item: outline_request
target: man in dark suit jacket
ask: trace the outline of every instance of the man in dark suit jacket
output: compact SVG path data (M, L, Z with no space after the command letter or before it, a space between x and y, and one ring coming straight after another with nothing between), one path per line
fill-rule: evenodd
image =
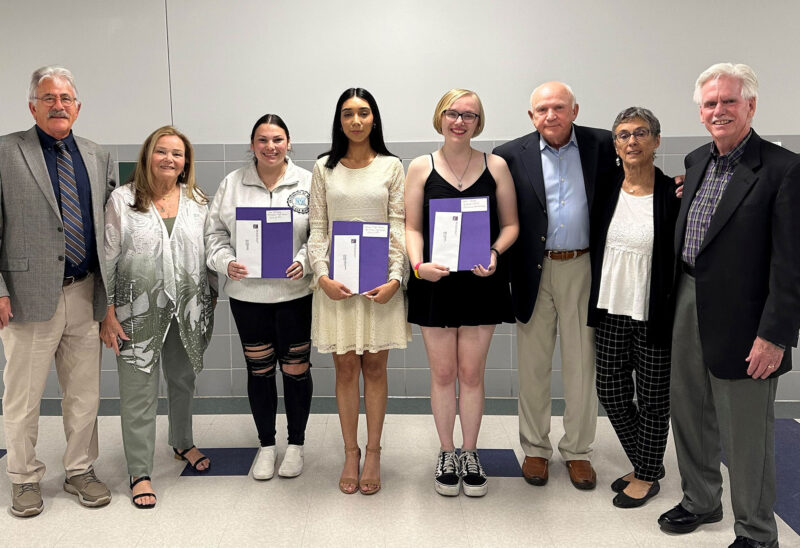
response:
M589 460L596 427L597 407L594 361L594 331L587 326L588 300L590 287L589 238L589 214L598 180L616 169L613 143L610 131L573 125L579 108L570 87L560 82L548 82L533 90L529 115L537 131L500 146L493 151L507 161L515 183L520 224L519 238L511 250L511 287L517 324L518 344L520 441L526 456L523 466L523 476L532 485L545 485L549 475L548 465L553 451L549 438L551 415L550 381L557 328L561 339L562 375L566 405L564 416L565 433L557 446L567 465L573 485L580 489L592 489L596 483L596 475Z
M38 515L43 507L39 483L46 469L35 455L40 402L53 358L63 393L62 409L67 445L63 460L66 477L63 489L77 496L84 506L103 506L112 499L108 488L94 476L93 463L98 455L97 424L101 352L98 321L104 318L107 302L102 278L104 215L105 202L115 184L114 165L107 153L90 141L73 136L71 129L81 107L71 72L61 67L43 67L32 74L28 106L37 124L29 130L0 137L0 330L5 356L3 408L8 472L12 485L12 514L23 517Z
M800 157L760 138L750 127L757 101L757 78L749 66L724 63L711 66L697 80L695 94L701 117L714 142L690 153L685 160L686 174L683 200L676 227L675 248L679 270L672 352L671 401L673 429L684 497L680 504L658 518L662 530L672 533L689 533L702 524L722 520L721 445L727 456L736 541L730 546L777 546L777 530L773 510L775 495L774 438L774 403L779 375L791 370L791 347L797 345L800 317Z

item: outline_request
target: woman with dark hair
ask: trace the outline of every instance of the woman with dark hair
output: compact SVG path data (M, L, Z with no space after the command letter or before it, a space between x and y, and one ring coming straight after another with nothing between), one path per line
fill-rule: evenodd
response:
M408 269L405 248L403 190L404 173L400 161L387 150L383 138L380 114L373 95L361 88L351 88L342 93L337 103L333 122L331 151L320 156L313 169L310 214L309 260L314 273L313 288L312 340L320 352L332 352L336 373L336 397L345 449L345 463L338 487L345 493L375 494L380 488L380 443L387 399L387 362L389 348L405 348L410 337L404 293L400 290L406 281ZM355 295L342 283L331 278L329 256L333 221L357 221L389 223L389 252L387 282ZM363 471L359 482L360 451L357 436L360 395L359 379L363 375L367 424L367 440Z
M303 467L305 431L309 415L313 388L310 367L311 292L308 287L310 271L307 258L308 214L311 173L295 165L287 155L291 147L288 127L278 115L268 114L257 120L251 132L250 148L253 154L253 161L229 174L223 179L212 201L206 226L207 265L226 277L225 288L242 345L247 371L247 386L249 401L261 445L252 470L254 479L267 480L273 478L276 458L277 366L281 370L288 427L288 445L278 473L282 478L299 476ZM292 208L293 261L285 266L285 278L249 278L246 266L237 261L236 236L236 207L271 207Z
M217 296L216 275L206 269L203 230L207 214L207 198L195 185L192 145L184 135L170 125L152 132L143 144L132 181L112 192L105 211L105 246L107 278L108 310L101 327L101 340L117 354L123 441L134 505L139 508L152 508L157 503L150 479L153 465L160 362L166 380L169 408L169 441L177 458L187 461L198 473L208 470L211 463L194 445L192 431L192 406L196 374L202 369L204 352L210 340L213 326L213 309Z
M650 110L639 107L631 107L622 111L613 123L612 132L617 155L624 170L617 178L597 187L591 218L590 251L592 269L588 324L596 329L596 381L598 396L634 470L613 482L610 488L617 493L612 503L619 508L640 507L660 491L659 481L664 475L663 459L669 428L669 402L673 306L671 296L674 272L673 236L679 205L673 181L654 165L655 152L660 143L660 123Z
M519 229L514 184L505 161L497 155L480 153L471 146L471 139L480 135L485 123L484 111L478 94L466 89L452 89L441 98L434 111L433 127L444 139L442 147L432 154L419 157L410 164L405 186L407 250L415 274L408 283L409 322L420 325L431 370L431 406L440 442L440 449L434 474L434 490L445 496L457 496L462 488L466 496L484 496L488 489L488 483L477 453L477 444L484 408L484 375L487 355L496 324L514 321L508 275L500 256L516 241ZM489 257L485 264L475 265L470 271L450 272L448 268L431 260L432 235L429 230L430 199L469 198L483 200L489 212L489 231L484 249ZM463 442L459 455L455 453L454 428L457 413L460 421Z

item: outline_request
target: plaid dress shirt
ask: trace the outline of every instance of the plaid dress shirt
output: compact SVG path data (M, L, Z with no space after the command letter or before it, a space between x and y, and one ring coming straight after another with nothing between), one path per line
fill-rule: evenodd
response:
M682 256L682 260L687 264L693 267L708 228L722 196L742 156L747 143L752 133L752 129L744 139L726 155L719 155L714 143L711 144L711 158L699 189L691 204L688 212Z

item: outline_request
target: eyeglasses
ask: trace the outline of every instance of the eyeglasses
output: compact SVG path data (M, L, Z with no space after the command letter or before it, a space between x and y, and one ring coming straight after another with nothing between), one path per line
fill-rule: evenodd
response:
M77 98L71 96L67 94L63 94L58 96L51 94L47 94L40 97L36 97L34 98L42 102L47 106L51 106L55 105L56 101L60 99L61 104L66 107L72 106L76 101L77 103Z
M614 135L615 140L621 143L625 143L629 141L634 136L637 140L641 140L646 138L651 135L651 131L646 128L638 128L632 132L623 131L618 133Z
M465 124L471 124L475 122L481 115L471 112L467 111L462 113L451 109L446 109L443 113L446 118L451 121L455 122L460 117Z

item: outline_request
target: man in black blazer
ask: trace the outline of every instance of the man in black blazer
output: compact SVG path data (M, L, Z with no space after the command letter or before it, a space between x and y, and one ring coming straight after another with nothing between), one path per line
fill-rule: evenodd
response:
M800 157L761 138L750 128L757 101L757 78L749 66L724 63L711 66L696 81L695 96L702 120L714 142L687 155L684 195L676 227L675 248L679 268L672 353L671 399L672 423L684 497L678 505L658 518L662 531L688 534L701 524L722 520L721 446L727 458L736 539L731 546L777 546L777 529L773 511L775 496L774 437L774 403L779 375L791 370L791 347L797 346L800 313Z
M590 287L589 238L589 213L598 183L607 173L616 171L613 143L610 131L573 125L579 109L571 88L561 82L547 82L532 92L529 115L537 131L498 147L493 151L507 161L515 183L520 224L519 238L511 250L511 288L517 322L518 345L520 442L526 456L523 466L523 476L532 485L545 485L549 475L548 465L553 451L549 439L551 412L550 381L557 328L561 339L562 374L566 406L564 417L565 433L557 447L566 462L573 485L580 489L592 489L596 484L596 475L589 461L596 428L597 407L594 361L594 331L587 326L588 300Z

